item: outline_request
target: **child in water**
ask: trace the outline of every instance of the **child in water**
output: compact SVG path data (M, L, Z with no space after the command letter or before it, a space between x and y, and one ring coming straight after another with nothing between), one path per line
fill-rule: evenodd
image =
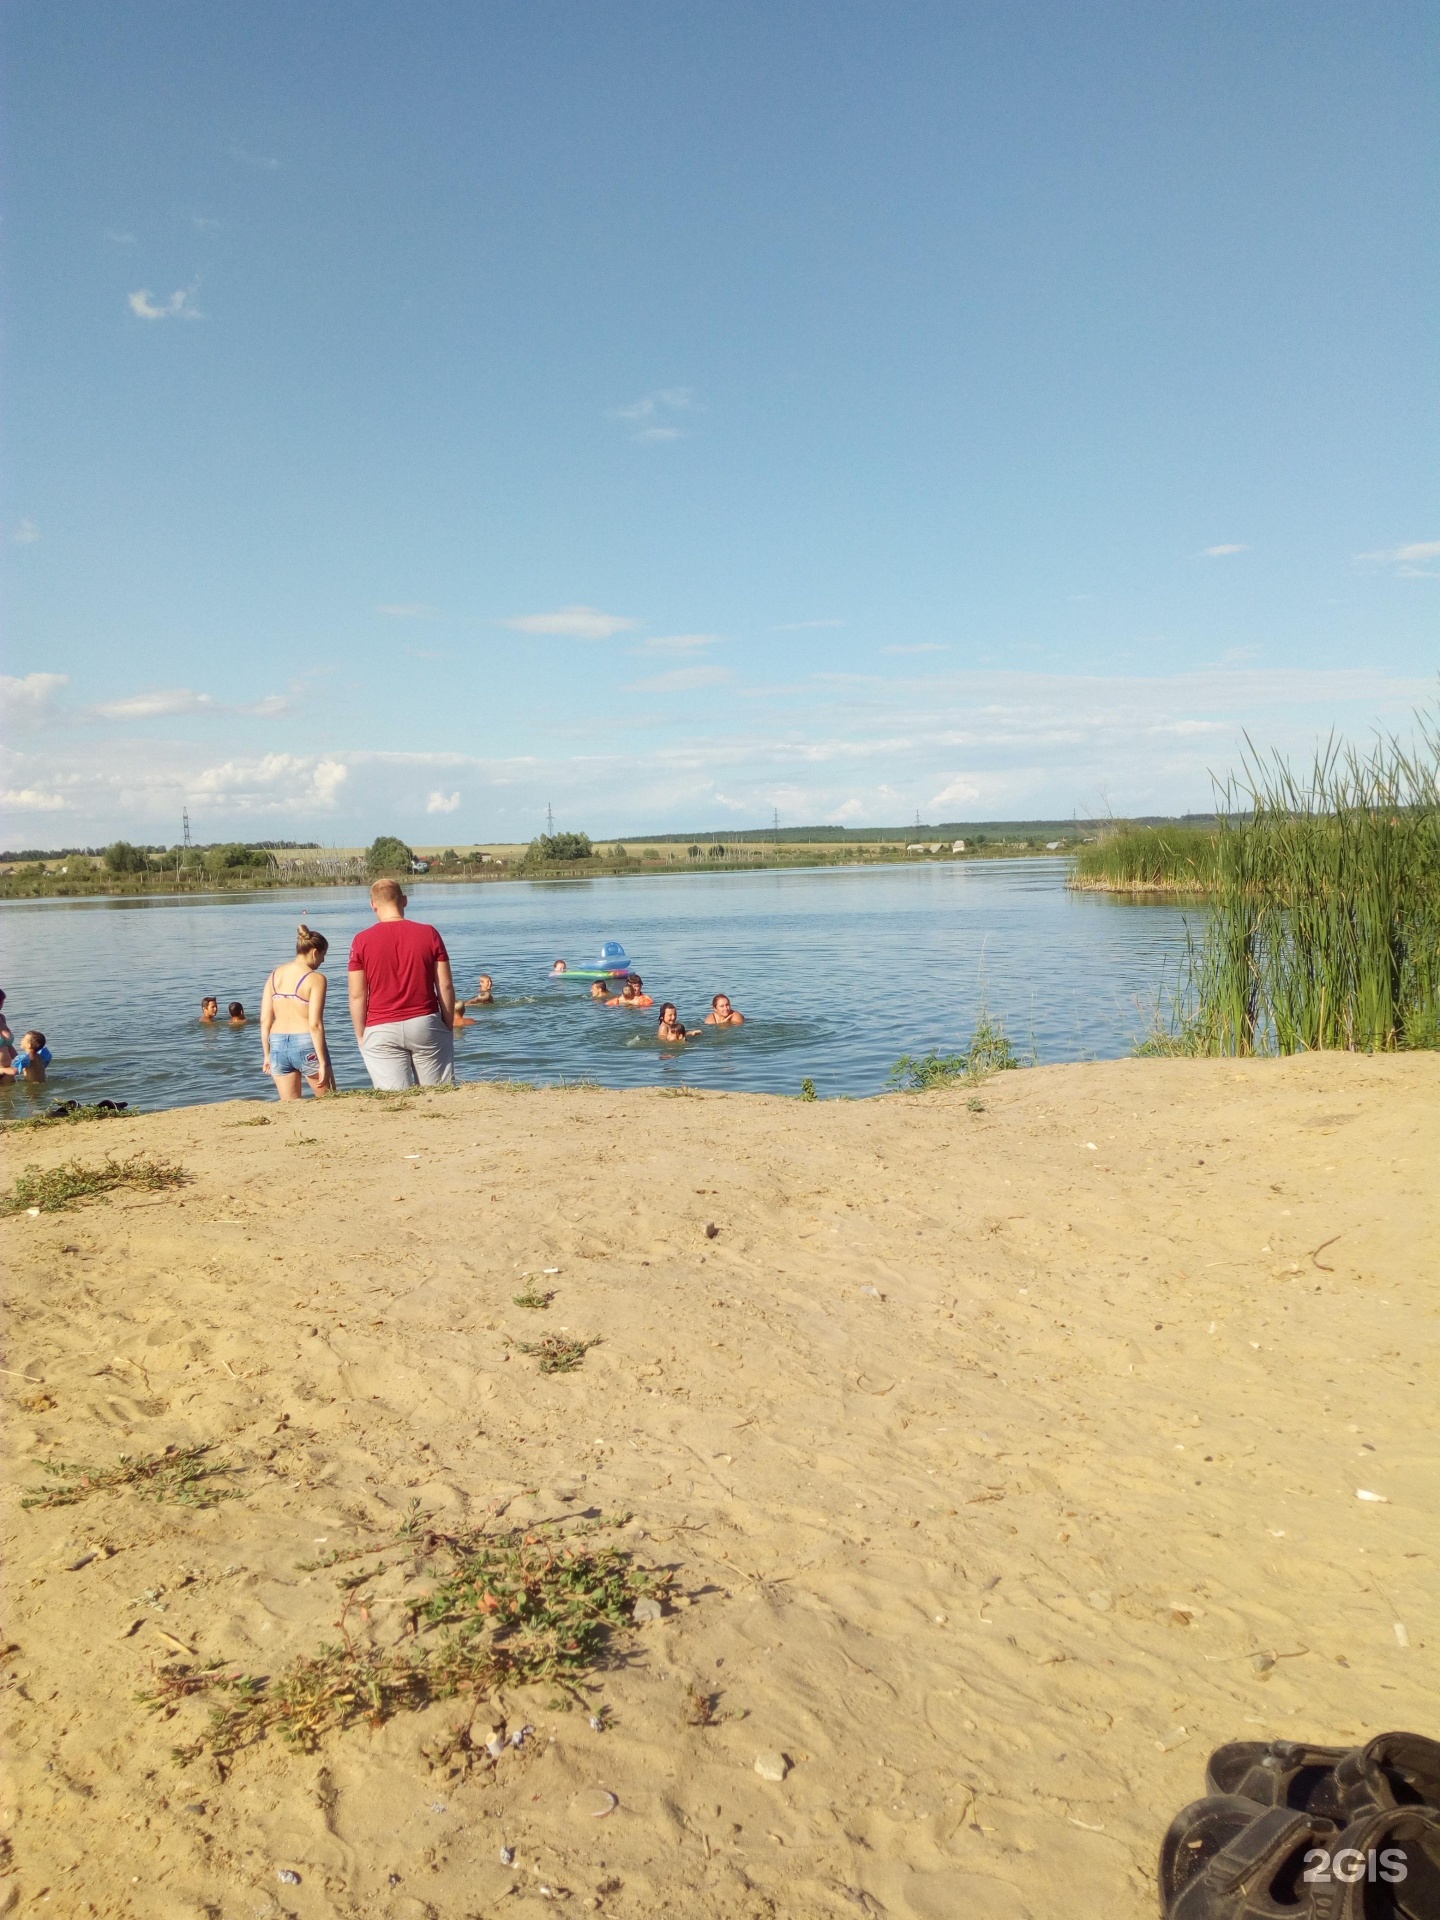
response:
M657 1031L657 1039L662 1043L671 1043L680 1044L700 1036L688 1034L684 1025L679 1022L677 1010L674 1003L666 1002L661 1006Z
M564 975L568 971L567 962L563 959L557 959L554 963L551 972L551 977Z
M620 995L605 1002L608 1007L622 1007L644 1009L654 1006L653 999L643 992L643 979L637 974L631 973L626 978Z
M29 1030L20 1037L19 1050L13 1053L6 1047L2 1052L8 1057L0 1065L0 1080L12 1082L23 1081L34 1084L43 1084L47 1077L46 1070L52 1059L44 1034L36 1030Z
M213 996L207 996L202 999L201 1023L214 1024L218 1017L218 999Z
M705 1020L705 1025L722 1026L737 1026L745 1024L745 1016L733 1007L728 996L718 992L712 999L712 1010Z
M228 1004L229 1025L236 1027L248 1024L248 1019L242 1003L237 1000Z
M603 981L596 981L591 984L590 993L591 1000L608 1004L609 1000L608 988Z
M467 1017L466 1009L475 1006L494 1006L493 981L491 976L482 973L479 977L477 995L458 1003L454 1023L456 1027L474 1025L475 1021Z

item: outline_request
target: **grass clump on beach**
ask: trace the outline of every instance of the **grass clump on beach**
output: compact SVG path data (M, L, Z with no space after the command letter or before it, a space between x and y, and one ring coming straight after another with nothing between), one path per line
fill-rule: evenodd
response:
M524 1309L535 1310L548 1310L555 1297L555 1290L539 1290L532 1284L513 1297L513 1304Z
M1199 893L1212 891L1218 881L1218 832L1213 828L1184 826L1146 827L1119 825L1104 833L1097 842L1079 848L1069 885L1081 889L1145 892L1150 891Z
M525 1356L538 1358L540 1373L551 1374L572 1371L579 1367L588 1351L600 1343L598 1338L583 1340L560 1334L545 1335L538 1343L516 1342L516 1350Z
M119 1189L164 1190L182 1185L190 1178L181 1167L141 1154L120 1162L109 1156L101 1165L86 1165L74 1159L48 1171L32 1164L17 1178L11 1193L0 1204L0 1211L11 1215L34 1208L41 1212L56 1212L83 1199L106 1194Z
M252 1676L223 1663L200 1667L178 1663L161 1670L142 1702L171 1717L186 1698L202 1692L219 1693L205 1737L176 1751L181 1759L195 1758L205 1746L222 1758L275 1732L290 1744L312 1752L324 1736L360 1721L376 1726L398 1713L464 1694L477 1700L495 1689L548 1682L572 1689L605 1659L612 1633L631 1624L635 1600L662 1592L669 1576L639 1568L623 1550L517 1530L498 1536L424 1533L419 1555L434 1584L410 1606L410 1632L398 1643L382 1648L358 1644L341 1615L339 1640L295 1661L274 1678Z
M127 1106L111 1102L106 1104L87 1104L66 1101L47 1113L0 1124L0 1132L44 1130L89 1121L135 1117L128 1112Z
M978 1085L997 1072L1017 1069L1021 1063L1001 1023L982 1005L966 1052L946 1056L933 1049L919 1060L906 1053L891 1067L888 1086L908 1091L930 1091L958 1085Z
M59 1484L32 1489L19 1503L25 1508L49 1508L76 1505L95 1493L133 1487L147 1498L192 1507L208 1506L221 1499L240 1497L234 1489L217 1489L208 1484L214 1476L234 1471L226 1461L207 1459L209 1445L187 1448L167 1447L162 1453L144 1456L120 1455L116 1466L103 1468L64 1462L42 1463L42 1470Z
M1211 912L1198 936L1189 935L1177 994L1142 1051L1205 1055L1287 1054L1315 1050L1387 1051L1440 1046L1440 727L1422 720L1419 741L1408 750L1394 737L1377 737L1365 752L1330 741L1306 775L1297 775L1279 758L1263 763L1250 751L1241 775L1226 789L1218 839L1217 877Z

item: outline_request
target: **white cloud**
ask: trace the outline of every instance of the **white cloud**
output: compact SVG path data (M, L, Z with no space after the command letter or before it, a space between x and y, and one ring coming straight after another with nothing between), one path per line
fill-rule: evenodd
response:
M933 796L928 804L931 809L954 803L972 803L982 799L982 788L972 775L958 774L951 777L941 791Z
M344 761L328 756L317 761L285 753L275 753L253 760L231 760L202 771L182 786L185 794L225 810L246 813L327 810L333 807L350 773Z
M95 716L107 719L126 720L176 716L216 710L218 704L211 695L181 688L146 692L95 705L91 710Z
M693 652L721 642L721 636L710 634L696 633L658 636L646 640L631 652L678 652L682 653Z
M28 545L37 543L40 538L40 533L36 523L31 519L27 517L21 519L12 537L13 543L21 545Z
M167 301L157 303L148 287L128 294L128 307L136 317L149 321L177 318L191 320L205 317L193 303L198 287L198 281L187 288L176 290Z
M376 614L393 618L410 619L434 619L440 611L438 607L425 603L385 603L376 605L375 610Z
M608 614L587 605L570 605L552 612L514 618L503 622L507 627L520 632L568 637L591 641L606 640L621 632L632 630L639 624L632 619Z
M951 650L949 645L944 643L887 644L882 650L889 655L913 655L944 652Z
M1425 563L1440 560L1440 541L1425 541L1406 544L1393 549L1362 553L1355 556L1356 563L1392 565L1399 577L1422 578L1437 577L1436 571Z
M39 728L52 722L56 717L56 702L61 691L68 683L68 675L38 672L22 677L0 675L0 707L7 729L18 731Z
M461 795L458 790L448 795L441 790L431 791L426 804L426 813L432 815L453 813L460 807Z
M715 665L699 665L692 667L680 668L629 684L626 690L654 693L668 693L683 692L718 686L730 682L735 676L730 669Z
M609 417L630 423L636 428L632 436L636 441L653 443L672 441L684 436L683 430L674 424L670 416L695 410L696 405L691 388L675 387L655 391L629 406L612 409Z
M62 795L33 788L0 790L0 807L8 808L18 812L53 812L65 810L67 804Z
M853 797L833 810L835 822L841 823L861 817L865 811L864 803L857 797Z
M1210 546L1203 550L1203 556L1215 558L1230 556L1250 551L1250 546L1245 543L1226 543Z

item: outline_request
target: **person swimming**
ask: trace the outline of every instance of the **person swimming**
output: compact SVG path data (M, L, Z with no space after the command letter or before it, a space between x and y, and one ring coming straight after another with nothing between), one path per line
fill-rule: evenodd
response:
M219 1006L217 997L207 996L202 999L201 1023L214 1024L218 1017Z
M248 1017L241 1002L237 1001L230 1002L228 1007L229 1019L229 1024L236 1027L248 1024Z
M0 1080L40 1084L46 1081L46 1070L53 1059L45 1035L37 1030L30 1030L20 1036L19 1049L12 1053L8 1047L3 1050L10 1057L0 1064Z
M654 1003L652 998L644 993L642 977L632 972L626 978L619 996L607 999L605 1005L612 1008L621 1007L644 1009L652 1007Z
M718 993L712 997L712 1011L705 1019L705 1025L722 1026L737 1026L745 1024L745 1016L733 1007L728 996L722 993Z
M609 992L605 983L598 980L592 983L590 990L590 996L592 1000L602 1003L609 1004L610 1000Z
M455 1027L464 1027L476 1024L474 1020L467 1016L466 1009L475 1006L495 1006L492 976L483 973L479 976L477 995L457 1003L454 1023Z
M568 970L567 962L563 959L557 959L554 963L551 970L551 978L565 974Z
M666 1002L661 1006L657 1031L657 1039L662 1043L682 1043L699 1037L698 1034L689 1034L683 1024L679 1023L677 1010L674 1003Z

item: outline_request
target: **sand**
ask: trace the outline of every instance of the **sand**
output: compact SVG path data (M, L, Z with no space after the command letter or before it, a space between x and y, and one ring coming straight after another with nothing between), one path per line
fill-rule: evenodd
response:
M184 1163L192 1184L3 1222L9 1312L5 1832L12 1848L0 1911L113 1916L486 1916L552 1909L654 1915L1116 1920L1153 1915L1155 1850L1172 1812L1200 1793L1207 1751L1236 1736L1356 1741L1397 1725L1440 1735L1436 1314L1440 1246L1439 1059L1322 1057L1270 1063L1134 1061L1013 1072L966 1092L814 1104L765 1097L469 1088L412 1101L218 1106L6 1137L8 1167L143 1149ZM632 1515L618 1535L644 1564L675 1569L676 1606L617 1639L588 1717L541 1688L480 1709L536 1734L493 1766L431 1769L422 1750L470 1713L456 1701L330 1737L311 1755L269 1739L222 1766L171 1758L206 1722L201 1702L162 1720L134 1697L182 1648L268 1674L337 1635L336 1575L296 1564L392 1531L414 1500L438 1524ZM244 1495L199 1511L106 1492L72 1508L20 1509L45 1460L89 1461L213 1441ZM599 1341L575 1373L545 1377L506 1342L561 1328ZM402 1633L407 1584L390 1575L348 1625L383 1644ZM551 1269L548 1315L512 1306L522 1273ZM716 1725L688 1724L687 1695L716 1694ZM761 1753L785 1756L783 1781L756 1773Z

